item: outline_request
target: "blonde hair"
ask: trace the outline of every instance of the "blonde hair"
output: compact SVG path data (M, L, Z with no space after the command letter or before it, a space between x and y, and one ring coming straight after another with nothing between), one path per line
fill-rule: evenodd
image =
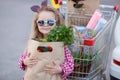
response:
M36 15L35 16L33 20L32 27L31 36L30 34L30 39L33 38L42 38L43 37L42 33L39 32L38 27L36 22L38 19L38 14L39 16L40 12L45 11L49 11L54 13L55 14L55 18L57 22L56 21L56 25L60 25L64 23L63 17L59 14L58 10L54 9L53 7L48 6L44 7L40 8L40 9Z

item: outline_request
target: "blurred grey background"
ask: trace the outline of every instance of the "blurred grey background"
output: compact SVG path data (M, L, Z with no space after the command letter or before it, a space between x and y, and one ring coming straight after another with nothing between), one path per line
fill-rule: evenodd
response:
M32 20L34 13L30 9L31 6L36 4L40 5L38 4L42 1L40 0L0 0L0 46L1 44L0 49L0 80L21 80L22 77L24 72L18 67L18 60L20 56L23 52L26 45L27 40L29 36L31 30ZM114 5L119 5L120 8L120 0L101 0L100 2L101 4ZM120 13L119 11L118 13Z

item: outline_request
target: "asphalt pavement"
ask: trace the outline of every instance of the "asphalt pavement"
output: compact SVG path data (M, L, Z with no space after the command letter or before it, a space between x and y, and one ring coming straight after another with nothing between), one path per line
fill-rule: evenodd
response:
M0 0L0 46L1 44L0 49L0 80L21 80L22 77L24 72L18 67L18 60L20 56L23 52L31 30L32 20L34 13L30 9L31 6L37 4L38 6L41 1L42 0ZM101 3L101 4L120 5L120 0L102 0Z
M34 13L30 9L31 6L37 4L39 5L40 0L0 0L0 46L1 44L0 49L0 80L21 80L21 79L23 75L23 70L22 72L18 66L18 59L23 52L25 47L26 43L27 40L31 30L32 20Z

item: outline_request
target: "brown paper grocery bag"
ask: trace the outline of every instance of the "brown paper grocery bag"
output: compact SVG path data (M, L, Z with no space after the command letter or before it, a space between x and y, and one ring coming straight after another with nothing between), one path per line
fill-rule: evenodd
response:
M79 1L79 4L83 4L83 6L79 8L74 8L74 6L72 6L76 3L72 0L67 0L67 14L66 25L81 25L86 26L90 18L96 9L99 9L99 0L83 0Z
M72 6L76 3L75 2L71 0L67 0L67 11L78 12L82 11L83 13L84 11L80 10L82 9L86 10L85 11L85 14L93 14L95 10L99 8L99 0L83 0L79 1L79 4L83 3L83 6L79 8L74 8L74 6Z
M64 80L59 76L61 75L52 75L47 73L43 71L44 66L48 64L51 65L53 65L54 67L53 61L54 61L58 64L60 65L61 64L64 62L64 46L62 42L40 42L33 40L29 40L28 43L28 47L27 47L29 54L30 52L30 57L28 58L33 58L37 56L39 60L37 64L31 68L27 68L24 78L24 80ZM39 46L43 46L46 47L50 46L52 47L52 51L50 52L40 52L38 49Z

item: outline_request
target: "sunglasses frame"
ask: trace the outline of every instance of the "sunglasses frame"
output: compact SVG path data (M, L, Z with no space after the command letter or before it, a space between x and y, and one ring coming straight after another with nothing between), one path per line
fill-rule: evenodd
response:
M51 19L47 20L37 20L37 23L39 26L40 22L38 21L42 21L44 22L40 24L43 24L40 26L44 26L46 24L50 26L53 26L56 22L56 20L54 19ZM53 23L53 25L50 25L50 23Z

